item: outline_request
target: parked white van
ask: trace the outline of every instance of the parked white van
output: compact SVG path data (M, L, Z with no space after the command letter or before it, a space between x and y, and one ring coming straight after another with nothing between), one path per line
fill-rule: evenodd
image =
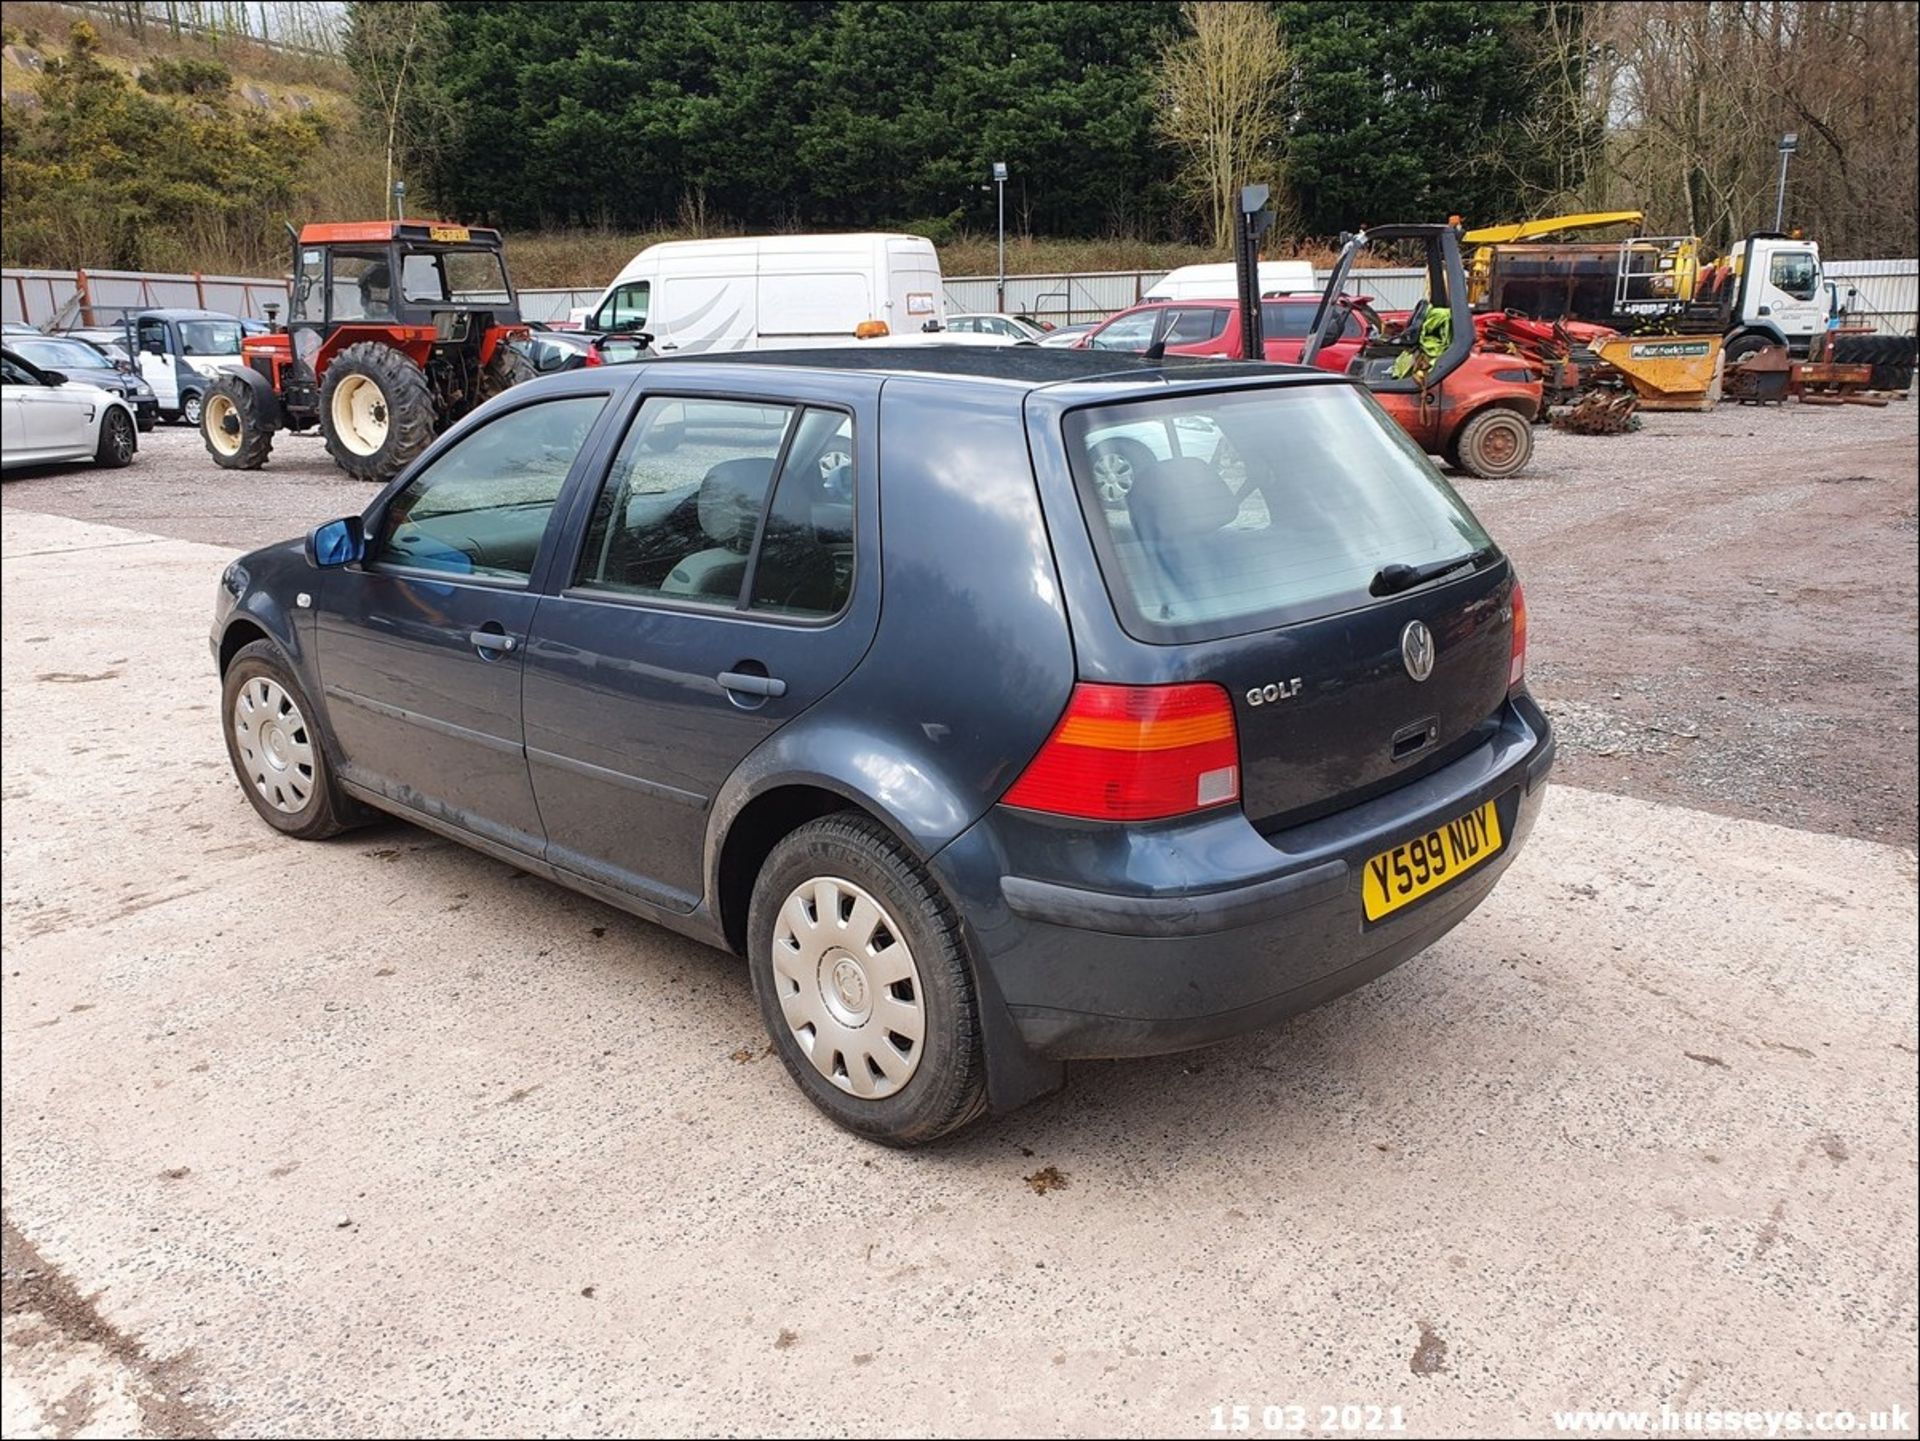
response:
M1237 267L1230 262L1180 266L1152 285L1143 295L1142 300L1231 299L1238 295ZM1302 261L1261 261L1258 266L1259 290L1262 295L1315 292L1320 288L1311 262Z
M663 354L784 348L847 343L857 338L902 337L945 325L944 296L938 259L932 241L913 235L872 233L749 237L659 243L638 253L582 319L584 329L601 332L644 332L653 336L653 351Z

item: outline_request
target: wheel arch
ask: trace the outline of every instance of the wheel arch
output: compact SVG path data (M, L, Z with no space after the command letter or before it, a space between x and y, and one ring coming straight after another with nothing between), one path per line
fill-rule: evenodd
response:
M239 616L229 622L220 639L217 665L219 675L224 678L234 658L240 650L257 641L268 641L278 648L278 644L265 628L249 617Z
M878 823L917 853L918 849L873 806L844 791L811 781L795 780L773 784L744 802L728 824L718 849L713 879L714 914L728 947L743 957L747 950L747 920L754 884L768 855L786 836L813 820L842 811L855 811Z
M1774 325L1765 321L1756 320L1745 323L1725 336L1722 349L1730 349L1739 342L1748 339L1757 338L1766 344L1788 346L1789 342L1784 332Z

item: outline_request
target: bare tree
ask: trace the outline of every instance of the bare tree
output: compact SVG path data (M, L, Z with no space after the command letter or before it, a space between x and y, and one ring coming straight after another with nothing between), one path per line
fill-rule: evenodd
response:
M349 8L346 58L356 77L362 115L384 145L388 218L393 216L393 187L397 156L403 145L414 154L427 142L433 121L425 103L430 93L426 86L428 65L445 41L445 16L437 0L386 0L382 3L355 3Z
M1181 9L1187 33L1167 45L1159 59L1159 106L1156 121L1161 138L1182 156L1181 182L1204 211L1215 245L1227 249L1234 243L1238 188L1247 183L1268 183L1279 194L1283 175L1283 145L1287 124L1284 102L1289 72L1288 55L1273 11L1268 5L1234 0L1189 0Z
M1920 163L1916 126L1916 74L1920 72L1920 7L1875 0L1612 0L1592 6L1595 43L1612 57L1611 91L1590 98L1612 122L1607 167L1620 198L1646 210L1653 230L1699 234L1720 245L1773 223L1779 137L1789 130L1799 135L1787 199L1787 217L1823 242L1829 254L1913 255L1920 223L1913 178Z

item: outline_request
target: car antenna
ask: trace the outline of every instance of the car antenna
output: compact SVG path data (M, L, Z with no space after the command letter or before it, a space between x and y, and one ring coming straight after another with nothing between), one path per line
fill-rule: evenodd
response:
M1169 320L1172 311L1165 311L1158 317L1154 335L1147 348L1142 353L1145 359L1156 362L1164 359L1168 334L1171 328Z

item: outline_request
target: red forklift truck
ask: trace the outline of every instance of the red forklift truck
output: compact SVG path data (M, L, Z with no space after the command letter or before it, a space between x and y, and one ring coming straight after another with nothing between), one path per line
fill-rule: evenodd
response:
M1383 408L1422 448L1455 469L1483 479L1502 479L1521 473L1532 459L1532 425L1543 414L1543 374L1518 356L1479 350L1456 226L1441 224L1403 224L1377 227L1347 237L1322 294L1299 363L1306 365L1342 331L1347 311L1338 303L1356 258L1367 245L1419 244L1424 248L1429 292L1398 330L1371 333L1346 373L1363 381ZM1445 344L1433 355L1420 343L1427 332ZM1429 319L1436 307L1444 310L1450 323L1438 326Z

